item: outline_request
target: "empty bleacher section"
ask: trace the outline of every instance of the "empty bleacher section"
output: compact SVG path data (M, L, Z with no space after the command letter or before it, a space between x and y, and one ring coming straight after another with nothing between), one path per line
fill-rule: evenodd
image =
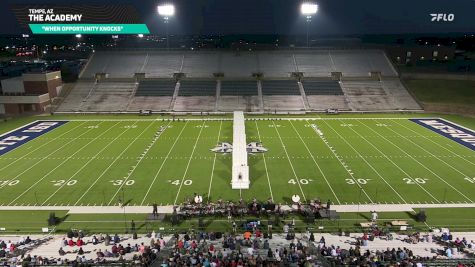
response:
M219 64L220 58L219 54L215 52L202 52L198 54L194 53L184 53L184 57L183 68L181 72L185 73L187 78L209 78L213 77L213 73L217 73L220 72L219 68Z
M337 81L329 80L306 80L301 82L304 88L305 92L307 96L312 95L343 95L343 92L338 82Z
M244 81L240 80L222 80L221 83L219 103L218 110L225 111L241 110L248 111L257 111L259 108L259 100L257 88L257 81L253 80Z
M342 90L340 86L339 82L332 80L306 80L302 82L309 105L310 110L317 110L322 111L328 109L349 110L346 99Z
M382 80L382 84L383 88L390 97L394 99L394 101L399 109L420 110L421 108L420 106L409 93L401 82L398 78L386 78Z
M175 88L175 81L166 79L163 80L145 80L140 82L136 92L134 96L173 96L173 95Z
M73 89L71 91L67 96L59 107L57 111L64 112L66 112L79 111L80 107L85 99L89 94L94 87L95 86L95 82L79 81L81 82L77 82Z
M199 81L187 80L181 80L180 85L179 92L174 105L173 110L178 111L185 111L189 110L198 111L213 111L215 107L216 99L216 80L203 80Z
M282 78L289 77L290 73L298 71L303 72L305 77L329 77L332 71L341 71L345 77L368 77L371 71L380 71L382 76L397 76L396 72L386 57L383 51L375 50L313 50L311 51L268 51L246 52L214 51L203 52L199 51L113 51L97 51L91 59L82 76L84 78L93 78L96 73L107 73L110 78L118 78L133 77L135 73L146 73L146 77L158 77L162 78L171 77L177 72L184 72L188 77L199 78L213 78L213 73L220 72L224 73L225 77L234 78L250 77L255 72L262 72L267 78Z
M258 70L264 74L266 78L285 78L290 77L290 73L297 71L294 61L292 53L278 52L261 52L257 54L258 60Z
M97 83L78 83L65 100L65 103L60 107L59 111L98 111L96 112L105 111L124 111L127 109L127 105L133 94L136 84L133 82L124 83L120 82L99 82ZM79 105L74 105L73 103L77 103Z
M220 72L224 73L226 77L243 78L247 78L252 76L252 73L258 72L257 65L257 58L256 53L248 52L241 52L239 53L221 53L220 68Z
M82 73L79 81L57 111L107 111L151 109L155 111L232 111L236 110L253 111L280 111L323 110L330 108L361 110L421 109L400 82L397 73L383 52L379 50L314 50L250 51L96 51ZM258 89L257 81L251 77L257 72L262 79L262 95ZM293 77L296 72L302 74L303 82L301 87ZM330 80L332 73L342 73L333 77L342 80L340 83ZM103 73L98 82L94 82L97 73ZM175 79L180 79L180 87L176 86ZM217 76L222 81L216 83ZM138 87L134 82L140 80ZM377 73L371 77L370 73Z
M297 82L294 80L263 80L262 83L262 91L263 97L264 109L268 111L279 110L300 110L305 109L304 107L302 95L300 93Z
M344 91L350 106L354 109L363 111L368 110L393 110L399 108L395 104L393 100L386 93L382 86L382 83L378 81L343 81L342 84L343 91Z
M174 52L170 52L168 53L147 53L147 60L143 64L143 69L139 72L145 73L146 78L173 78L173 73L180 72L182 64L183 58L183 54Z
M139 83L135 96L130 103L128 107L128 111L135 111L145 109L156 111L169 111L176 84L174 80L168 79L159 79L157 80L144 80Z

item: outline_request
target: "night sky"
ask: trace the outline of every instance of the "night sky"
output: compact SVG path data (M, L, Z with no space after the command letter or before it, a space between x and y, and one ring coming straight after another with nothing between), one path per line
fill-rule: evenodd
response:
M325 0L319 0L319 13L313 18L309 33L319 35L379 34L424 33L475 32L475 0ZM170 25L170 33L182 34L305 34L305 18L299 14L300 1L294 0L168 0L176 5L176 14L172 19ZM43 0L0 0L0 34L17 34L26 32L19 27L13 14L10 10L10 4L52 4L64 5L87 4L132 4L138 11L153 34L160 34L164 32L164 24L155 11L159 0ZM429 13L455 13L455 20L451 22L431 22Z

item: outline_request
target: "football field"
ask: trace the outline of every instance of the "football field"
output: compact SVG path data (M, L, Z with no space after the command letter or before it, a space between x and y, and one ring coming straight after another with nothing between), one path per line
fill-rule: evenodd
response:
M0 156L0 206L75 206L116 205L120 202L138 206L179 204L196 193L202 195L205 201L252 199L266 200L270 198L279 203L290 203L291 196L297 194L304 200L319 198L323 201L331 200L335 204L405 204L474 203L475 175L475 151L406 118L400 118L396 115L392 118L292 118L250 119L246 121L247 142L260 141L269 152L248 155L251 185L249 190L231 190L231 154L219 154L209 151L222 141L232 143L232 120L181 119L177 121L157 119L72 120Z

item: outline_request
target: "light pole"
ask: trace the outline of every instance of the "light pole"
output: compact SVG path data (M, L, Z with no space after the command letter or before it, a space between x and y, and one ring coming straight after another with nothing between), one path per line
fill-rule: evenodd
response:
M311 22L312 16L316 14L318 10L318 5L314 3L312 3L306 2L301 5L301 12L306 18L306 46L309 47L309 27Z
M163 17L166 29L166 35L167 49L169 49L169 37L168 28L169 18L174 15L175 11L175 9L174 5L170 4L165 4L157 7L158 14L162 17Z

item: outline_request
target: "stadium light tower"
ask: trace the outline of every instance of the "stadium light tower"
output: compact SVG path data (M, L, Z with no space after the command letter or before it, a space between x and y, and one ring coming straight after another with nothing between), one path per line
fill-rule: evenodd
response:
M301 12L306 18L306 24L307 22L306 29L306 46L309 47L309 26L311 22L312 16L316 14L318 10L318 5L314 3L308 2L304 2L306 3L302 3L301 8Z
M158 14L162 17L163 17L166 28L166 35L167 49L169 49L169 39L168 28L169 18L173 16L175 13L175 9L174 5L170 4L164 4L157 7Z

